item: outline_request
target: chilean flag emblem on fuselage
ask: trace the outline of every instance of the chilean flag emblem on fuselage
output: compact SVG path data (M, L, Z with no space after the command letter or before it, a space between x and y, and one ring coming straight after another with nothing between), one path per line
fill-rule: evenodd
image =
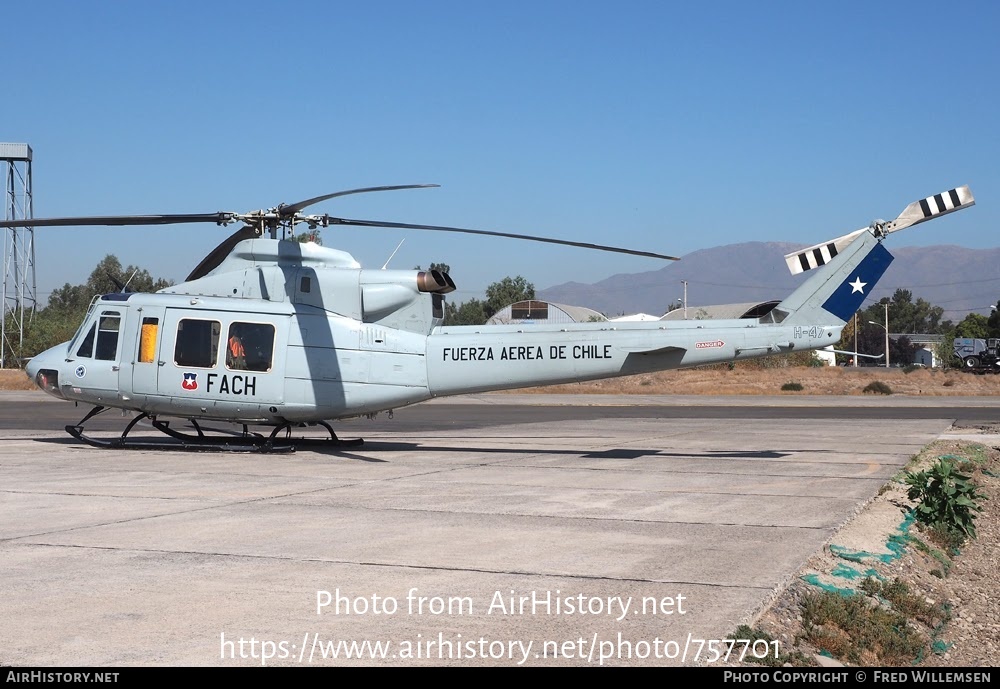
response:
M184 377L182 383L182 388L189 391L198 390L197 373L191 373L185 372Z

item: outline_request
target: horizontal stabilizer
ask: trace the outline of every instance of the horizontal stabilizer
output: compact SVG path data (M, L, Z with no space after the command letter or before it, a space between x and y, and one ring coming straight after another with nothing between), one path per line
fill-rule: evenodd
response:
M909 204L896 219L888 223L877 221L867 228L861 229L833 240L790 253L785 256L786 263L792 275L801 273L826 264L863 232L869 231L880 239L889 233L895 232L936 217L969 207L976 203L968 186L966 185Z

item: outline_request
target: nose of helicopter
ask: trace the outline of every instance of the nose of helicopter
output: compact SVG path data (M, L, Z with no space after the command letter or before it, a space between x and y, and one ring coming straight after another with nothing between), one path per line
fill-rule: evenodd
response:
M64 362L67 342L47 350L30 359L25 368L26 373L30 379L44 391L54 396L64 399L59 387L59 366Z

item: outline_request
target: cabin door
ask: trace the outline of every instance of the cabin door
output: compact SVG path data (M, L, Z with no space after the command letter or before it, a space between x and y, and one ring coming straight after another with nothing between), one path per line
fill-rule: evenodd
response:
M158 373L168 359L170 348L169 343L163 343L165 333L164 328L164 308L144 306L136 310L136 319L138 328L134 332L131 354L134 363L132 372L133 392L138 395L147 395L156 394Z

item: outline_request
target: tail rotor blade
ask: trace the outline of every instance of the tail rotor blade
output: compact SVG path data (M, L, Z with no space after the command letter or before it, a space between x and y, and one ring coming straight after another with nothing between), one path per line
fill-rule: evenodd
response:
M928 220L969 207L975 204L974 198L968 186L964 185L909 204L895 220L887 224L885 228L886 234L904 229Z
M969 207L976 203L968 186L966 185L911 203L903 211L895 220L890 222L876 221L870 226L832 240L790 253L785 256L786 264L793 275L807 271L827 263L863 233L867 231L880 238L890 233L901 230L931 219Z

